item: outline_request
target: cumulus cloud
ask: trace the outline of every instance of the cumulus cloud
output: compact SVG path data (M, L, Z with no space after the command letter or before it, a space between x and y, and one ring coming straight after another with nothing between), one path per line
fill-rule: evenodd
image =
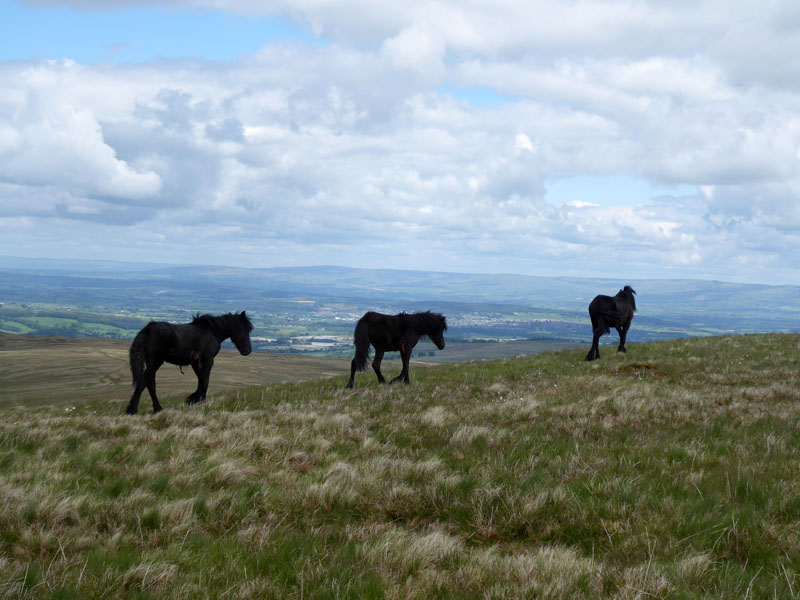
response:
M795 71L800 16L792 3L709 0L693 3L582 1L387 3L181 0L174 7L212 7L242 14L279 14L311 27L326 43L280 42L225 64L200 59L114 65L88 65L47 61L0 64L5 90L0 102L0 192L6 198L0 212L7 219L69 220L85 235L104 222L122 226L115 243L138 247L141 238L159 252L181 254L201 231L212 230L217 254L229 262L262 264L339 262L352 265L580 274L602 260L602 273L758 278L768 271L781 279L797 254L800 130ZM576 197L561 205L547 201L547 181L584 174L622 176L681 188L673 197L644 198L635 206L615 206L612 198ZM62 0L35 4L109 9L109 2ZM500 100L484 103L471 101L470 90L492 89ZM757 60L743 54L741 37L758 40Z
M404 29L395 36L384 41L381 50L382 56L396 68L410 71L425 81L435 84L440 81L444 73L444 66L443 62L445 46L443 41L435 30L424 26L415 25Z
M59 95L57 76L42 76L43 71L58 71L63 65L54 64L30 69L21 68L12 74L18 82L0 102L0 181L21 186L56 188L59 194L71 194L108 198L121 202L140 200L158 194L161 184L160 177L153 171L141 169L119 158L116 152L104 139L102 128L89 108L74 104ZM81 212L94 212L95 208L76 207ZM67 64L68 69L76 66Z

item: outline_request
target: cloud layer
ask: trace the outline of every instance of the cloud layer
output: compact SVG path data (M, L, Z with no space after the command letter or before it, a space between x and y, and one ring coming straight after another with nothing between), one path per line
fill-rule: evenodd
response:
M319 40L272 43L230 62L193 59L126 64L78 64L69 60L0 62L4 91L0 104L0 223L6 232L0 253L79 256L257 265L320 264L450 270L643 277L704 277L772 283L793 281L800 249L800 9L790 2L479 2L393 3L247 2L196 2L240 14L278 14L310 28ZM607 191L555 203L547 198L548 183L585 175L650 183L675 192L644 197L635 205L617 205ZM93 10L101 2L36 3Z

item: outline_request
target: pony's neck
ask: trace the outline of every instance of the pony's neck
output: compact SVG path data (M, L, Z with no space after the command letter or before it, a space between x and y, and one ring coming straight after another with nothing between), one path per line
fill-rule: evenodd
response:
M209 325L212 332L215 337L220 344L231 337L232 331L231 325L226 316L221 316L217 317L209 317Z
M417 317L416 327L419 334L423 336L431 337L435 335L439 332L439 329L436 322L432 319L428 318L424 316Z
M438 328L434 325L429 323L425 323L425 325L420 332L424 336L432 337L438 333Z
M219 330L217 334L218 340L221 343L228 339L232 338L233 329L229 327L226 322Z

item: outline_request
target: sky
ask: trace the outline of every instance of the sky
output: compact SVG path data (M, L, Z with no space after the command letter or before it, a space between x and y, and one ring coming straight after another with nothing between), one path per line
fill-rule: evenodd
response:
M800 3L793 0L405 0L187 0L138 2L125 0L0 0L0 255L264 267L318 265L553 276L603 277L619 280L685 278L797 285L800 262Z

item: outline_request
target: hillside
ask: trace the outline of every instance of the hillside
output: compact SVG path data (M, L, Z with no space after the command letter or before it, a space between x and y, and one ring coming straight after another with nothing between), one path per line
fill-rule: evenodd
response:
M57 405L69 407L100 400L120 402L120 407L127 403L132 391L128 359L130 341L105 338L72 338L59 336L17 335L0 333L0 409L21 405ZM306 355L257 352L242 358L237 351L223 349L217 357L211 376L210 395L258 385L314 380L323 377L338 377L343 383L348 379L353 350L350 344L347 359ZM501 343L448 343L446 352L434 353L431 342L421 342L415 349L412 364L470 361L533 354L575 346L575 344L552 341L520 341ZM158 371L157 386L160 396L187 395L196 388L196 378L189 367L183 369L167 364ZM386 355L387 370L399 369L399 353L390 353ZM149 405L149 397L145 391L144 402Z
M412 385L379 387L371 374L360 374L351 393L336 378L221 392L202 406L186 408L178 398L166 399L163 413L125 417L119 402L99 398L69 407L35 406L0 410L0 595L24 598L797 598L800 591L800 334L768 334L631 344L625 356L605 350L600 361L584 363L585 348L518 358L411 369Z
M21 405L82 406L88 402L109 401L124 406L132 392L128 355L129 341L104 338L69 338L56 336L11 335L0 333L0 409ZM263 353L255 353L243 358L236 350L222 350L216 359L211 378L210 394L252 386L291 381L305 381L349 373L349 360ZM160 396L188 395L196 388L197 380L190 367L180 370L174 365L164 365L157 373L157 388ZM145 406L151 403L145 392Z

